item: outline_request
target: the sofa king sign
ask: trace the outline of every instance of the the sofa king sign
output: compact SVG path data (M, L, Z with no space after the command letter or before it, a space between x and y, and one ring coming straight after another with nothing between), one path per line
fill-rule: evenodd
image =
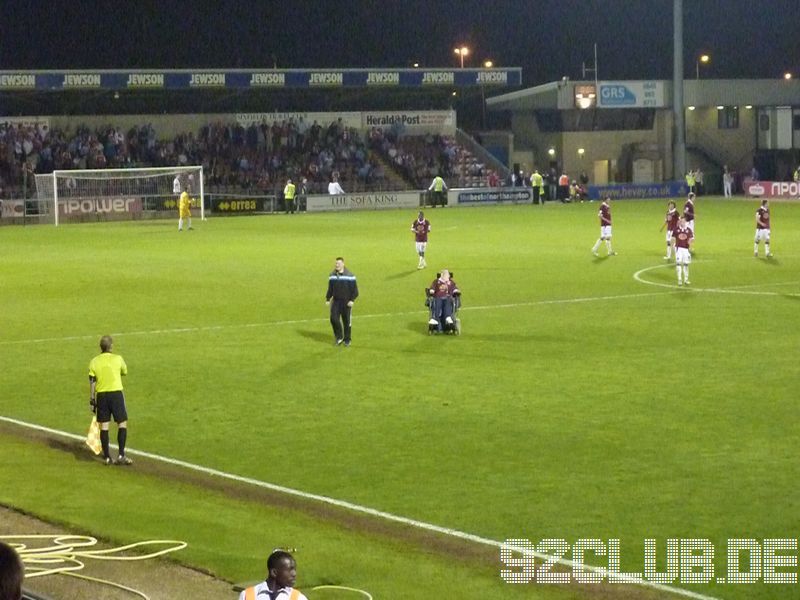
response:
M418 207L420 203L420 194L417 190L410 192L387 192L332 195L309 195L306 200L307 212L350 210L400 208Z

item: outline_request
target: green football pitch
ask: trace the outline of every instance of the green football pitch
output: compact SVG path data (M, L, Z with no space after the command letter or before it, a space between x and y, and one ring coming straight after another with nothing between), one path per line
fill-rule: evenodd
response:
M570 545L584 539L620 540L622 571L643 571L644 539L656 539L662 572L668 539L706 539L715 549L715 575L708 585L675 580L676 587L710 599L792 598L800 586L765 583L768 540L800 536L797 457L800 326L800 203L772 202L772 259L753 257L755 200L699 199L690 286L678 288L674 265L664 260L663 201L617 201L612 206L615 257L590 255L599 231L596 203L430 210L429 269L418 270L411 226L416 210L209 219L180 234L172 221L0 228L0 365L0 416L81 435L89 423L87 368L101 334L111 333L130 370L125 382L130 421L129 448L409 518L406 525L346 509L316 507L317 501L274 493L268 502L235 483L237 493L158 470L145 458L129 469L107 469L61 447L6 433L0 439L0 503L125 544L144 538L187 540L190 546L177 559L232 581L258 580L271 547L297 547L300 589L330 582L370 591L376 598L483 597L582 598L680 597L667 591L631 585L510 585L502 581L498 549L417 527L428 523L492 541L562 539ZM340 254L359 279L351 348L335 347L324 301L328 274ZM446 266L463 291L462 336L429 336L423 288ZM754 539L763 552L757 584L738 585L716 581L728 572L726 546L732 538ZM797 546L777 552L795 559L777 572L798 574ZM608 567L608 557L587 553L587 562ZM98 497L113 504L113 512L97 514Z

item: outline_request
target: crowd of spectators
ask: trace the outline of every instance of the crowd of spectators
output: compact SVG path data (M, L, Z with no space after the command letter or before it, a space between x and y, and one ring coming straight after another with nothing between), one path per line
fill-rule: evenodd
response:
M324 127L315 121L309 125L301 119L244 126L233 123L212 123L205 125L197 132L180 133L171 139L159 139L151 123L135 126L126 131L110 124L94 131L79 125L74 131L49 128L42 124L29 125L0 123L0 197L31 196L35 189L35 175L65 169L87 169L180 166L201 164L205 169L208 191L278 193L288 177L306 180L309 193L324 193L335 171L346 191L362 191L366 189L382 189L385 177L383 168L362 140L357 130L345 127L340 119Z
M288 177L296 181L306 179L309 193L325 193L334 173L338 174L339 181L347 191L381 188L385 174L378 161L374 160L356 129L345 127L340 118L323 128L316 120L309 125L302 118L279 122L252 124L246 128L240 125L219 123L209 124L201 129L199 139L203 151L202 162L211 188L258 190L263 193L271 193L282 187Z
M496 187L501 183L498 175L490 170L471 153L450 136L429 133L423 136L403 135L394 127L385 132L382 128L374 127L368 133L369 146L384 157L404 178L413 189L425 189L437 174L444 178L449 187Z

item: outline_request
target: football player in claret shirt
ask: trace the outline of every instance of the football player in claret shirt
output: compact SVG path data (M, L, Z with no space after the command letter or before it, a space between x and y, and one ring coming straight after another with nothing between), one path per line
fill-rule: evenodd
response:
M677 226L679 217L676 207L675 201L668 201L668 209L660 230L661 232L666 225L666 242L667 250L664 259L668 261L671 257L673 246L672 244L673 234Z
M611 241L612 235L612 220L610 208L611 199L609 195L605 197L600 206L598 213L601 229L600 237L596 242L592 249L592 255L598 256L597 250L602 242L605 241L608 255L612 256L617 254L612 249Z
M694 201L696 197L694 193L690 192L684 205L683 210L683 216L685 220L687 227L694 233L695 227L694 229L695 210Z
M754 255L757 259L758 255L759 244L763 239L767 258L774 256L770 251L770 219L769 208L767 199L763 199L756 213L756 227L754 249Z
M423 212L420 211L416 220L412 223L411 230L415 235L416 250L419 256L418 270L426 267L425 253L428 239L428 234L431 228L430 223L425 217Z
M678 225L673 234L675 249L676 271L679 285L690 285L689 276L689 265L691 261L691 256L690 249L694 239L694 235L683 216L681 216Z

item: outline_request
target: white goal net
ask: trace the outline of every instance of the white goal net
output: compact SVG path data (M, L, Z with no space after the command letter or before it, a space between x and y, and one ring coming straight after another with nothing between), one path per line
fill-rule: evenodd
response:
M163 218L177 214L179 197L184 190L192 200L192 212L197 211L201 219L205 219L205 204L203 170L202 166L84 170L65 170L55 171L51 174L36 174L37 197L44 212L51 213L54 225L65 222L104 220L127 220L145 218Z

